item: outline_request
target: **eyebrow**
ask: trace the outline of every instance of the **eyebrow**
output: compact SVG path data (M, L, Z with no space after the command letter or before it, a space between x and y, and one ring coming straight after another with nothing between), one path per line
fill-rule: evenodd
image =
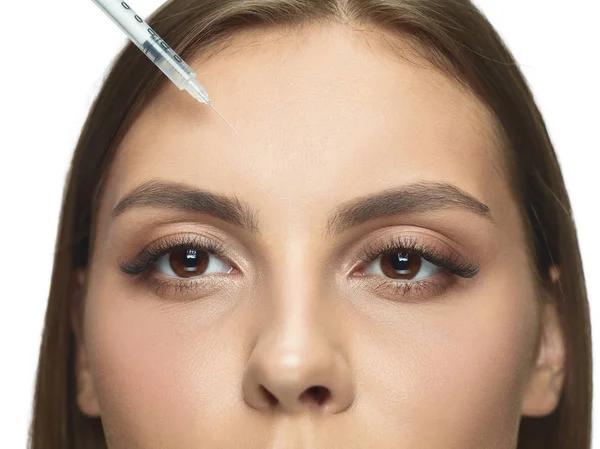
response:
M344 203L334 209L325 223L325 235L334 236L350 228L388 216L444 209L459 209L474 213L494 223L489 207L452 184L437 182L419 182L359 197ZM154 207L206 214L225 221L252 233L260 234L258 219L259 213L247 203L236 196L227 196L184 184L152 179L140 185L122 198L112 211L113 220L127 211L139 207Z

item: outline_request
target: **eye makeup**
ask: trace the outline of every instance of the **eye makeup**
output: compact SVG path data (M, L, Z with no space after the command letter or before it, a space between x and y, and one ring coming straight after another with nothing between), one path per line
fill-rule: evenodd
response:
M393 297L418 297L438 295L442 294L455 283L458 278L472 278L479 273L480 267L477 263L447 249L442 249L440 244L434 245L421 238L410 235L400 235L391 238L387 237L376 241L366 246L360 254L359 258L363 263L362 265L371 263L381 257L383 263L388 261L384 256L392 255L392 263L396 262L399 268L409 268L404 272L400 269L401 280L362 274L361 276L376 284L375 291L383 291L389 293ZM406 274L410 275L411 265L419 267L423 265L424 261L438 268L438 273L432 276L417 280L410 280L417 275L407 278ZM421 260L416 264L411 261L411 255L413 260L417 258ZM387 272L394 272L392 269Z
M183 295L196 292L201 293L211 290L215 287L221 285L226 279L221 275L197 276L182 278L164 275L158 272L156 264L162 257L176 251L187 253L192 250L196 256L206 254L229 261L227 249L223 244L214 239L196 234L181 234L157 240L152 243L130 259L118 261L118 266L121 272L139 281L158 295L178 294Z
M353 277L377 292L383 291L394 298L422 297L443 294L459 278L472 278L479 273L480 267L477 263L460 255L439 243L435 244L428 242L425 238L412 235L400 235L392 237L385 237L366 245L357 258L361 268L380 259L390 277L363 273ZM117 261L121 272L135 279L159 295L182 295L208 292L230 280L230 273L238 268L232 262L226 245L212 238L195 234L181 234L157 240L146 247L130 259ZM195 261L202 260L202 256L219 258L234 267L225 274L194 275L196 270L191 266ZM186 273L184 277L165 274L160 267L164 267L164 263L170 263L176 270L168 270L174 274L183 266L190 266L191 275ZM415 279L424 268L436 272L431 276ZM193 260L179 261L172 258L189 255L193 254Z

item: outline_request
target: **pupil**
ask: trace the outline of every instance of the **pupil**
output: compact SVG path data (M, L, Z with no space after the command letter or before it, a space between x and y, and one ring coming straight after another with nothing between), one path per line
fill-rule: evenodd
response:
M406 274L408 273L410 268L409 259L409 254L407 253L394 253L397 254L397 258L394 258L393 261L392 265L394 269L401 272L401 274Z
M178 249L171 251L169 258L170 265L175 274L181 277L190 277L198 274L204 271L208 265L208 258L202 256L205 252L199 252L194 249L189 248L187 249Z
M387 276L398 279L410 279L416 276L421 266L421 257L417 254L406 252L395 252L383 257L382 258L383 267L382 270Z
M186 271L191 271L196 269L196 265L198 261L198 258L196 250L192 249L188 249L186 252L185 257L183 263L185 267Z

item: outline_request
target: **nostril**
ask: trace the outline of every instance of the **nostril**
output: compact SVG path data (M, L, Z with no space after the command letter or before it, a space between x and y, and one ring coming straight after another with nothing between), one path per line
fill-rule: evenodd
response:
M278 404L278 399L267 389L262 385L259 386L261 390L264 394L269 404L269 406L273 407Z
M304 390L298 399L300 403L307 403L310 405L322 405L328 400L331 394L328 388L320 386L314 386ZM280 400L266 388L260 384L259 388L269 408L273 409L278 406Z
M304 391L300 397L300 400L303 402L311 401L315 402L319 405L321 405L328 399L330 395L330 391L326 387L318 386L313 386Z

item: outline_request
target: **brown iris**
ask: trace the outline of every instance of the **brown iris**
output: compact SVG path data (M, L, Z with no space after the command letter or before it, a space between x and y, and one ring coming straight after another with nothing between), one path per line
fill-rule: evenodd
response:
M401 252L395 251L381 256L381 260L382 272L389 277L396 279L411 279L417 275L421 266L421 257L419 254L412 252Z
M193 249L187 248L173 249L169 255L169 263L173 271L177 276L187 278L197 276L205 270L208 264L207 252L199 252Z

